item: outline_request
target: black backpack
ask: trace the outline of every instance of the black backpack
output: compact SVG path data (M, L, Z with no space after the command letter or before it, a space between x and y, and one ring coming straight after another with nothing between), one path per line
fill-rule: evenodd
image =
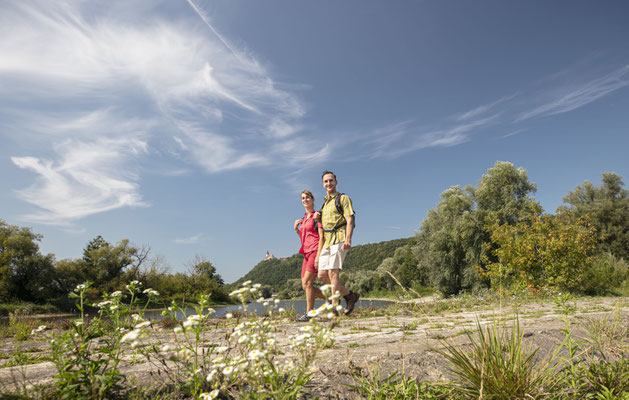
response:
M330 230L324 230L324 232L335 232L342 227L347 225L347 222L344 217L343 207L341 201L341 196L345 195L344 193L340 193L335 199L335 205L338 213L343 217L343 221L332 229ZM326 202L324 201L319 212L320 212L322 219L323 210L324 205L325 207ZM355 210L354 213L354 217L352 221L352 228L356 227L355 226ZM316 226L317 221L315 219L315 229L317 229L317 224Z

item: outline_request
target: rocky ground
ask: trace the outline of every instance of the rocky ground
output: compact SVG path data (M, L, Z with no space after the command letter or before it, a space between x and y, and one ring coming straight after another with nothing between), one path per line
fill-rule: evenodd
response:
M380 376L385 378L395 371L424 381L442 381L448 379L447 365L445 359L432 349L444 347L444 343L455 343L465 346L469 339L466 333L474 331L478 321L484 325L498 321L512 323L516 310L513 305L485 305L440 307L445 311L438 312L437 302L449 300L421 299L412 304L405 304L386 311L378 310L358 309L352 318L344 319L335 330L336 341L334 347L322 351L316 363L313 379L306 388L312 397L317 396L322 399L352 399L358 397L347 385L355 384L352 374L379 370ZM535 347L540 347L539 357L547 357L565 337L560 328L565 327L561 312L553 302L546 301L528 303L517 306L518 319L526 341ZM53 364L49 362L3 368L17 347L28 354L45 354L50 351L48 342L16 342L12 339L0 339L0 391L38 384L52 383L56 371ZM578 337L587 338L588 327L609 323L612 311L620 309L624 326L629 326L629 298L587 298L575 301L576 310L570 317ZM155 365L129 359L122 367L122 372L134 378L137 382L149 384L156 377L150 372L155 370ZM295 334L302 325L286 321L278 326L278 341L286 340L291 335ZM223 330L211 330L204 339L209 341L225 335ZM624 345L629 345L629 337L624 337ZM170 329L161 333L165 337L170 334Z

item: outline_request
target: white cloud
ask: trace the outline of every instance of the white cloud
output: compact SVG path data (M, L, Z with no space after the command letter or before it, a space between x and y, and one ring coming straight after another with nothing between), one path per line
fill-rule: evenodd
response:
M411 120L389 126L372 132L364 143L373 151L369 152L371 158L394 158L422 149L434 147L451 147L468 141L472 133L481 129L497 123L500 114L495 114L490 116L465 122L452 124L444 122L444 126L438 129L427 130L414 126Z
M119 139L101 139L95 142L80 142L68 140L58 145L55 149L61 156L58 162L32 157L11 157L13 163L21 168L32 170L39 176L36 182L28 188L17 191L18 196L24 200L39 207L41 211L23 216L25 220L45 224L68 226L74 221L85 216L126 206L146 206L140 195L136 181L137 177L121 168L129 154L134 154L145 151L146 143L138 139L117 138Z
M553 100L545 103L529 111L523 112L516 118L516 122L527 120L532 118L553 115L571 111L586 105L629 85L629 65L626 65L600 78L592 80L584 84L575 85L571 88L565 89Z
M82 217L120 207L144 205L138 185L142 159L151 156L172 156L214 173L236 169L277 165L301 165L319 161L329 155L329 149L300 136L305 109L298 98L289 91L280 89L256 59L232 45L214 29L208 15L192 0L176 19L164 14L160 7L173 7L170 3L112 1L105 6L90 2L63 0L52 2L42 0L7 4L0 11L0 116L6 128L2 133L15 141L29 140L29 154L12 158L16 166L35 172L38 177L31 186L18 192L20 197L42 210L25 216L29 221L65 225ZM150 149L160 145L173 147L168 149Z
M203 234L198 234L190 237L174 239L174 243L179 244L195 244L205 240L205 238Z

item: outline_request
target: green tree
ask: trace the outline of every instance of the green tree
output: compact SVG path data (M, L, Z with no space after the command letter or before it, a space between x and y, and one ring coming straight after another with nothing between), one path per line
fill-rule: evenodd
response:
M194 260L192 264L189 282L192 287L194 292L196 295L205 294L211 294L212 300L219 301L228 301L228 296L224 288L224 282L221 276L217 273L216 269L211 262L198 256Z
M13 225L9 225L4 221L0 219L0 301L8 301L17 300L26 301L43 302L54 294L54 288L51 284L54 273L54 256L50 254L46 255L40 254L38 243L43 236L32 232L30 228Z
M596 228L599 242L599 249L603 252L609 251L616 256L629 260L629 192L624 187L624 183L621 176L610 172L604 172L601 183L598 187L587 181L578 186L562 200L569 205L560 207L564 212L576 219L586 216L590 218L592 225Z
M536 290L545 287L571 291L581 290L584 286L584 280L591 265L593 251L596 243L595 231L587 220L573 221L562 214L554 215L543 215L527 214L516 225L501 224L496 220L487 227L495 246L492 251L498 261L492 262L487 260L484 273L489 277L494 288L507 288Z
M417 244L413 248L419 270L423 271L429 282L445 295L452 295L464 290L474 289L484 284L483 280L474 266L483 266L484 260L493 261L491 254L484 256L484 243L490 243L489 234L484 230L485 220L497 221L501 224L513 225L517 222L521 213L539 213L541 208L531 195L536 189L536 184L529 182L526 171L508 162L496 162L481 179L476 188L469 186L463 188L455 185L442 193L441 198L435 209L430 210L421 225L417 237Z
M477 235L477 224L474 214L474 198L470 187L463 189L458 186L454 186L441 193L441 200L435 209L429 210L428 215L421 224L417 239L417 245L412 248L418 262L418 268L427 278L430 284L438 289L446 296L455 294L464 289L472 288L476 280L476 272L472 269L469 257L474 254L474 240Z

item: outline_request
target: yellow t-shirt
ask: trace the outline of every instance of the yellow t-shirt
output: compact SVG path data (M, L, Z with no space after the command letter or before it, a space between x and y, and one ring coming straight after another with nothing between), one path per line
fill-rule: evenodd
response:
M324 241L323 248L327 248L332 245L343 242L346 237L346 229L347 225L340 226L336 231L332 231L333 229L346 221L346 217L354 215L351 199L346 195L344 193L340 199L343 210L343 216L339 213L336 207L335 200L340 193L337 192L333 194L325 196L325 202L323 206L321 219L324 232Z

